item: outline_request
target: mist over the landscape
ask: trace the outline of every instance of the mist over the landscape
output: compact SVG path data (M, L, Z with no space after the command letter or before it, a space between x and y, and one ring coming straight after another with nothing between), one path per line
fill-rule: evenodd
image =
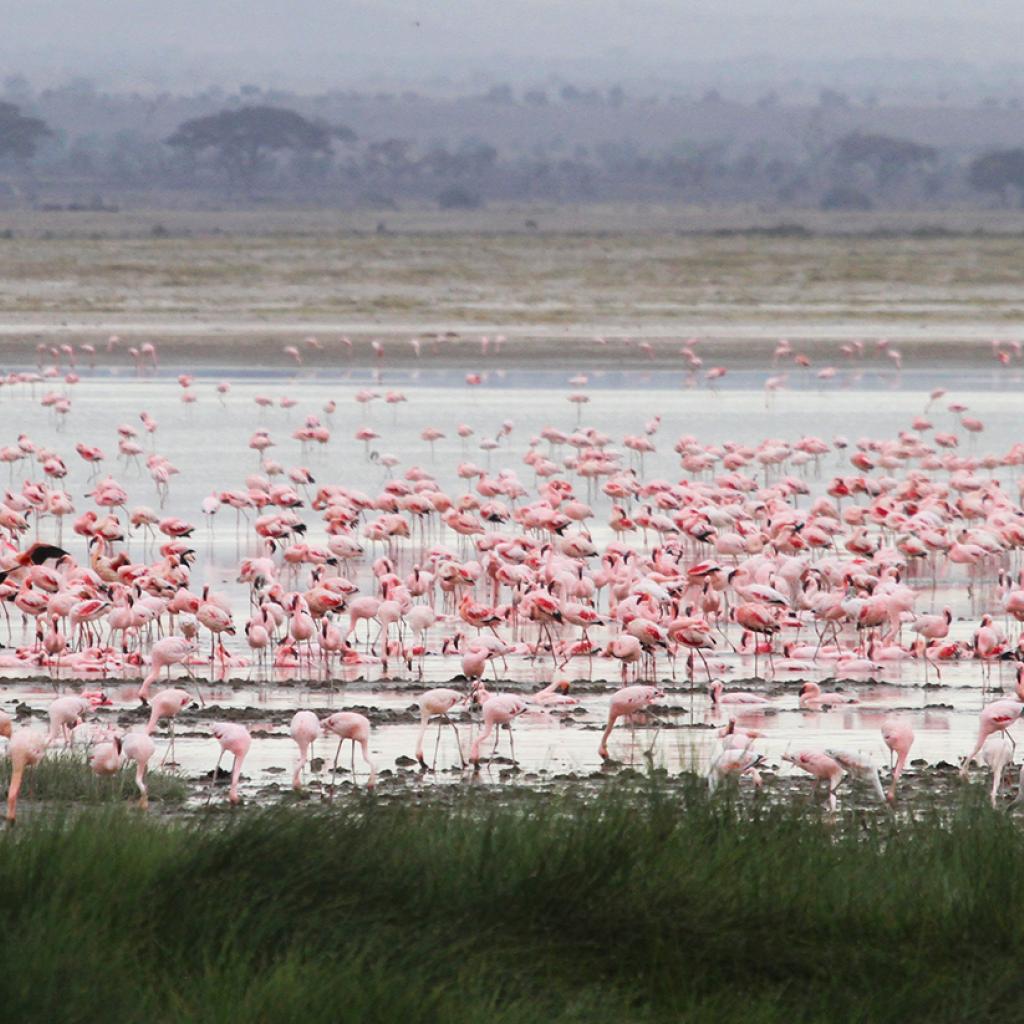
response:
M178 3L71 0L14 6L5 11L0 63L0 205L25 209L186 208L277 204L397 211L411 204L470 211L498 203L666 203L720 209L753 204L765 215L787 210L983 209L1017 205L1024 194L1024 67L1015 45L1024 35L1024 15L1016 4L995 1L967 13L958 3L790 3L782 10L765 0L733 0L711 8L697 3L511 0L507 3L327 2Z
M783 6L763 0L732 0L714 5L666 0L592 0L583 4L560 0L511 0L503 3L454 0L441 4L409 0L254 0L247 2L187 0L171 5L151 0L47 0L38 4L3 4L0 58L8 71L27 74L49 87L78 74L109 90L176 90L250 82L306 92L368 84L432 84L434 88L507 79L521 84L566 75L588 84L644 80L678 86L789 86L837 84L882 90L916 86L924 92L950 87L1011 87L1022 80L1019 40L1024 36L1024 14L1018 4L997 0L967 7L952 0L938 2L790 3Z

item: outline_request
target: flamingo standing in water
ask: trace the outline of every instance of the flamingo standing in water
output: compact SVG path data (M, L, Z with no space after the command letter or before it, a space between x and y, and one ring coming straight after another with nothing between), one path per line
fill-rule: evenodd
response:
M845 771L852 776L870 785L878 798L883 803L887 802L887 797L882 788L878 770L869 758L858 753L834 748L828 748L825 753L842 766Z
M148 789L146 783L146 774L155 750L155 746L151 736L144 732L132 731L123 737L121 743L121 750L125 761L134 761L136 765L135 782L140 795L139 807L144 810L148 808Z
M742 747L727 747L715 758L710 767L707 776L709 792L713 795L725 779L750 774L756 789L760 788L763 781L758 769L764 761L764 756L747 746Z
M964 759L961 764L961 776L966 778L970 764L981 750L986 740L995 733L1003 733L1010 742L1011 747L1015 750L1015 742L1007 730L1021 717L1024 706L1024 664L1018 668L1015 689L1015 697L992 702L983 708L979 717L979 729L975 747Z
M434 754L434 765L436 765L437 750L439 745L442 725L446 723L451 726L454 733L462 767L466 765L457 728L448 716L448 712L460 702L465 702L465 696L457 690L446 688L434 688L423 693L418 701L421 719L415 754L417 760L423 769L427 771L427 765L424 758L423 743L425 733L431 718L439 718L437 737Z
M191 694L183 689L169 688L157 692L152 699L150 717L145 730L147 736L151 736L158 726L160 720L166 718L168 722L169 736L169 745L161 764L166 763L169 756L173 764L175 755L174 750L174 722L176 715L192 702Z
M844 775L843 766L826 752L814 750L804 750L793 753L787 752L782 755L782 760L789 762L805 771L815 779L815 792L823 781L827 783L829 809L834 812L837 806L836 791Z
M292 785L293 789L297 791L302 789L301 775L309 756L312 745L320 734L321 728L319 719L311 710L298 710L290 722L290 735L297 745L298 753L293 774Z
M490 694L483 687L478 685L474 692L477 699L483 706L484 728L475 738L472 744L469 759L474 766L479 766L481 743L503 725L508 729L512 762L515 764L514 740L511 726L514 719L526 711L528 706L522 698L508 694ZM498 738L496 734L493 754L497 749Z
M1013 756L1013 749L1005 733L995 733L986 740L981 750L981 759L990 769L992 773L992 784L990 792L990 802L993 808L996 807L997 799L1007 764L1012 764Z
M153 645L150 653L151 661L151 669L144 679L136 695L143 703L147 703L150 688L157 680L163 670L175 665L185 663L189 656L197 651L196 644L182 636L169 636L156 641Z
M607 723L598 746L598 755L605 760L609 759L607 741L618 719L624 716L630 718L665 696L664 691L656 686L639 684L625 687L615 692L611 698Z
M14 825L16 821L17 803L23 780L25 770L38 764L44 756L47 745L46 735L27 727L12 732L10 719L5 717L0 723L0 735L8 738L8 756L12 764L11 776L7 796L6 819L9 825Z
M330 734L338 736L339 742L332 771L332 778L336 777L337 767L342 745L346 739L352 742L352 758L351 769L354 776L354 762L356 744L360 747L363 760L371 770L366 788L371 791L376 785L376 767L369 754L370 720L359 713L342 711L333 714L321 721L321 729L325 735Z
M233 757L229 795L229 802L233 805L240 803L238 788L242 765L251 745L251 735L246 727L238 723L228 723L222 722L213 724L211 731L220 745L221 751L211 777L211 789L210 793L212 797L212 787L217 783L221 762L225 753L231 753Z
M887 795L890 802L894 802L898 781L904 770L912 746L915 738L914 732L909 723L904 720L889 717L884 721L881 729L883 740L890 751L896 758L892 771L891 784Z

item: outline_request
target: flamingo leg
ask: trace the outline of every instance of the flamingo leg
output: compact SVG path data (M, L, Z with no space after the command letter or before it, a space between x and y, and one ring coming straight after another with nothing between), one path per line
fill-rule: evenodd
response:
M219 774L220 767L224 754L223 748L219 757L212 774L210 787L208 792L207 805L208 806L212 799L213 793Z

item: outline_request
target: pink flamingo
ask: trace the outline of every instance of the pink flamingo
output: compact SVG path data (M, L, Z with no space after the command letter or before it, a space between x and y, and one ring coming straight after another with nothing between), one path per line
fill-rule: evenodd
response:
M145 730L146 734L151 736L158 726L160 720L166 718L168 722L170 743L161 764L166 763L169 756L173 764L174 758L174 721L177 714L192 702L192 695L187 691L176 688L169 688L157 692L153 697L150 706L151 710L150 717Z
M770 703L769 699L762 695L747 691L735 691L725 692L723 682L716 679L709 687L709 691L713 706L717 709L723 704L732 705L763 706Z
M359 713L342 711L333 714L320 722L324 735L331 734L338 736L339 740L332 771L332 778L336 779L337 766L343 742L350 739L352 746L352 755L351 770L354 776L355 769L354 762L356 744L360 747L363 760L371 770L367 783L367 789L372 790L376 783L376 767L369 755L370 720Z
M135 762L136 766L135 780L136 786L140 794L139 807L144 810L148 808L148 790L146 784L146 775L149 763L155 751L155 746L152 739L147 733L134 731L127 734L121 739L121 750L125 760Z
M631 718L665 696L664 691L657 686L647 685L631 685L616 691L611 697L607 724L599 743L598 754L604 761L609 759L607 741L618 719L624 717Z
M980 713L978 737L974 748L961 763L961 775L966 778L969 766L983 746L987 738L995 733L1004 733L1015 751L1015 743L1008 730L1020 717L1024 707L1024 665L1018 667L1014 698L997 700L985 706Z
M527 710L527 703L516 695L502 694L490 694L481 686L476 687L474 694L483 707L484 728L475 738L472 744L469 759L474 766L479 766L481 744L497 729L504 726L508 729L512 762L515 764L514 741L511 725L516 718ZM498 735L496 735L492 758L497 749Z
M753 750L748 745L741 747L727 747L715 758L710 767L707 776L709 791L712 795L727 777L750 774L756 788L760 788L763 780L758 769L764 760L763 755Z
M883 740L890 751L896 758L895 764L892 768L892 778L888 796L889 801L894 802L898 781L904 770L915 736L914 732L909 723L904 720L890 717L885 720L881 728Z
M15 825L16 819L17 803L25 770L38 764L44 756L47 745L46 735L26 727L12 733L10 719L0 720L0 735L9 737L8 754L12 764L12 769L7 798L6 819L9 825Z
M815 778L815 792L823 781L827 783L829 808L833 812L837 807L836 792L845 771L840 763L823 751L811 750L804 750L794 753L784 752L782 759L802 769Z
M313 712L308 710L298 710L290 722L290 735L297 745L298 751L292 782L292 788L297 791L301 790L302 786L301 778L303 770L308 760L312 745L320 734L321 728L319 720Z
M853 695L840 692L823 692L819 684L815 682L806 682L801 687L799 694L799 705L803 708L819 709L826 705L856 704L860 701Z
M210 795L212 798L213 786L217 783L222 759L225 753L231 753L233 757L229 795L229 802L233 805L240 803L238 788L242 765L251 745L252 739L248 729L239 723L228 723L223 722L213 724L211 731L221 747L221 752L212 774Z
M440 740L442 724L446 723L451 726L454 733L462 767L466 765L457 728L448 716L448 712L460 702L465 702L465 696L457 690L446 688L434 688L423 693L417 700L421 718L416 747L416 758L423 769L427 770L423 749L423 740L430 719L436 717L440 718L434 752L434 765L436 765L437 752Z
M137 693L138 698L145 704L148 700L149 689L157 681L163 669L169 669L172 665L184 664L190 655L196 652L197 648L196 644L182 636L169 636L156 641L152 646L150 653L151 661L151 669L144 679Z

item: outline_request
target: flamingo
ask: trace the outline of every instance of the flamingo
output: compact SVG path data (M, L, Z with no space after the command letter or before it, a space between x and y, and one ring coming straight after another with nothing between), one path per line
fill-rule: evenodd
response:
M359 713L342 711L335 713L321 721L321 728L324 735L332 734L338 737L339 741L331 776L336 778L337 766L342 746L346 739L352 742L352 762L351 769L354 776L355 769L354 761L356 745L360 747L362 758L370 770L366 788L371 791L375 786L377 773L375 764L369 755L370 720Z
M483 710L484 726L482 730L475 738L471 746L469 760L474 766L479 767L481 745L493 732L503 726L508 729L512 762L515 764L514 740L511 726L516 717L525 712L528 706L524 700L514 695L504 694L491 694L478 685L473 693L481 703ZM496 751L498 739L496 734L494 749Z
M895 764L892 768L892 779L887 795L888 801L893 802L895 798L898 781L904 770L915 737L913 729L907 721L889 716L883 723L881 729L883 740L885 744L896 758Z
M656 686L640 684L625 687L613 693L610 703L607 724L599 743L598 754L604 761L609 759L607 741L618 719L622 717L631 718L665 696L664 691Z
M8 825L14 825L16 821L17 803L23 780L25 770L38 764L44 756L48 741L44 734L29 728L22 728L12 732L9 719L0 723L0 734L8 737L8 756L12 764L11 776L7 796L6 819Z
M439 718L437 738L435 745L434 763L436 764L437 748L439 743L442 723L450 725L454 734L462 768L466 765L457 728L448 716L448 712L459 703L465 703L466 697L457 690L446 688L433 688L421 694L417 702L420 713L420 722L415 757L423 769L427 770L423 749L423 739L431 718Z
M212 724L211 731L220 746L220 755L211 776L211 797L213 785L217 783L222 759L225 753L231 753L233 757L229 795L229 802L234 806L241 802L238 789L242 766L251 745L252 739L248 729L239 723L220 722Z
M164 669L169 669L172 665L183 664L197 649L196 644L183 636L167 636L155 642L150 650L151 666L136 695L143 704L147 703L150 688L157 680Z
M304 768L309 758L310 750L321 731L320 721L313 712L306 710L300 710L295 713L290 723L289 731L298 748L298 753L292 779L292 788L298 792L302 787L301 775Z

